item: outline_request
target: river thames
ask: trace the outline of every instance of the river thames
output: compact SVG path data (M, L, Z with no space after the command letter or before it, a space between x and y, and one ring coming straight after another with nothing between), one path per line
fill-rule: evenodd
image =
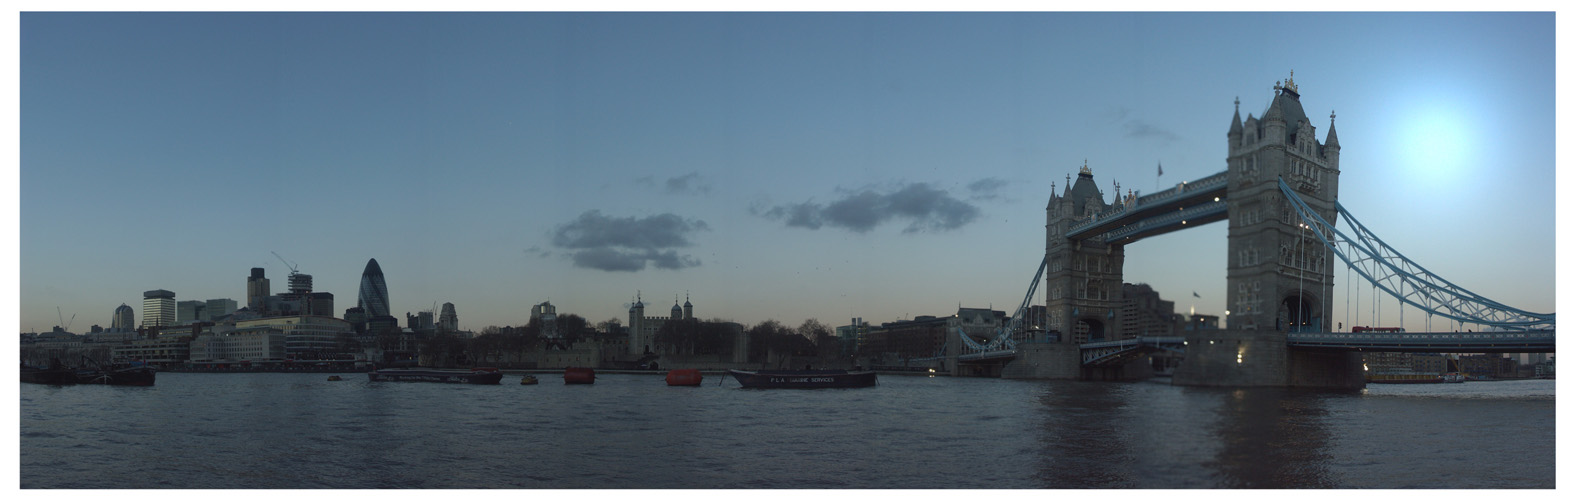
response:
M541 385L520 386L518 375L507 375L499 386L369 382L362 373L331 383L325 374L220 374L160 373L156 387L54 386L22 384L20 392L20 487L25 488L243 489L258 488L1040 488L1553 488L1555 484L1555 383L1547 379L1426 385L1371 385L1360 393L1174 387L1158 381L1119 383L882 376L874 389L744 390L733 379L708 374L702 387L667 387L660 376L604 374L592 385L562 385L560 375L540 375Z

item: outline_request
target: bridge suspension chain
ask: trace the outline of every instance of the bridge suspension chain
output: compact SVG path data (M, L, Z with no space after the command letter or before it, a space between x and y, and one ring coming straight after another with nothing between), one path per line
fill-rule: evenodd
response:
M1519 330L1554 327L1555 313L1533 313L1499 303L1447 281L1412 261L1384 242L1364 226L1341 205L1335 202L1338 215L1346 220L1355 237L1347 235L1325 220L1315 211L1281 178L1279 187L1302 220L1328 249L1332 251L1367 281L1402 302L1418 308L1428 314L1434 314L1462 322L1510 330Z
M1005 326L997 330L995 337L985 344L981 344L973 339L958 326L958 332L963 348L970 353L975 353L1016 349L1020 335L1023 329L1023 321L1030 308L1040 280L1043 276L1048 264L1048 260L1042 259L1039 267L1019 307Z

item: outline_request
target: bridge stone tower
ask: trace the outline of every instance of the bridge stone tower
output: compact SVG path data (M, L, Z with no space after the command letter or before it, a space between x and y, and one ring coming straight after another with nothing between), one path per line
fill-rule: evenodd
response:
M1120 309L1125 246L1090 240L1070 240L1064 236L1073 224L1097 217L1112 208L1095 184L1092 172L1085 162L1074 184L1069 177L1066 187L1060 195L1052 194L1046 209L1046 276L1045 280L1047 330L1061 332L1060 342L1073 345L1106 340L1116 340L1121 328Z
M1286 346L1286 333L1301 331L1332 331L1333 258L1310 228L1304 227L1279 186L1280 178L1328 222L1335 222L1340 148L1334 128L1332 112L1326 140L1319 144L1314 127L1304 111L1297 84L1290 78L1275 84L1273 101L1260 119L1249 114L1244 122L1239 115L1239 100L1227 136L1228 204L1227 329L1190 338L1187 357L1173 382L1186 385L1279 386L1360 387L1360 362L1350 363L1353 355L1292 352Z
M1332 317L1333 262L1315 233L1301 225L1294 209L1279 188L1278 179L1284 179L1319 215L1334 223L1339 171L1339 147L1331 115L1331 126L1324 144L1317 142L1316 130L1303 110L1297 86L1291 78L1277 85L1275 98L1261 120L1250 115L1244 123L1239 116L1239 104L1228 133L1229 227L1227 286L1229 325L1234 330L1331 331L1327 319Z

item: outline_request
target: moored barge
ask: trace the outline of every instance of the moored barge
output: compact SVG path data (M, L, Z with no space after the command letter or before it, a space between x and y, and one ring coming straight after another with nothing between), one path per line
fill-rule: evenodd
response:
M418 368L406 369L380 369L368 373L370 381L429 382L469 384L499 384L503 374L494 368L453 369Z
M824 388L851 388L870 387L876 385L876 372L867 370L859 371L837 370L766 370L754 371L728 370L744 388L801 388L805 389Z

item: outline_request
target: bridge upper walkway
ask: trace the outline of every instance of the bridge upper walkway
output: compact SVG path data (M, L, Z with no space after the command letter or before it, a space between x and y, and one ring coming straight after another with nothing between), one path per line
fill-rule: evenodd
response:
M1131 205L1117 204L1112 210L1071 226L1064 237L1074 240L1094 239L1106 243L1130 243L1143 238L1224 219L1228 217L1226 199L1229 172L1221 172L1190 182L1184 182L1171 189L1137 198Z
M1292 333L1287 335L1288 346L1295 348L1355 351L1454 353L1500 353L1555 352L1555 335L1553 329L1509 332L1362 332L1358 333L1342 332Z

